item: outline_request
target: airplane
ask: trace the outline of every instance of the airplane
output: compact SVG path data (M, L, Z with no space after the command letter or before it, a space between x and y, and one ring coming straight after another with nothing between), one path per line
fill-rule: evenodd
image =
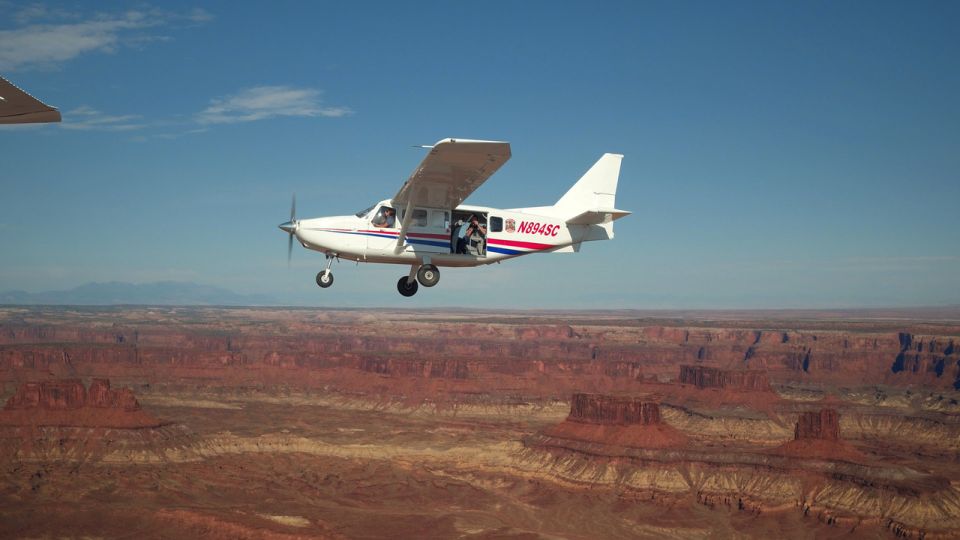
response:
M615 209L615 196L623 155L606 153L552 206L506 209L461 204L464 200L500 168L511 156L510 144L506 142L447 138L427 147L431 150L396 194L352 215L297 220L295 194L291 205L290 220L278 226L288 234L288 262L291 256L294 237L305 248L326 254L326 267L316 275L316 283L322 288L329 288L335 280L330 269L334 260L345 259L358 262L410 265L409 273L397 281L398 292L405 297L414 296L420 285L433 288L440 280L440 267L472 267L491 264L533 253L560 253L579 252L583 242L614 239L613 222L631 212Z
M0 76L0 124L44 123L61 121L61 113L54 107L48 106Z

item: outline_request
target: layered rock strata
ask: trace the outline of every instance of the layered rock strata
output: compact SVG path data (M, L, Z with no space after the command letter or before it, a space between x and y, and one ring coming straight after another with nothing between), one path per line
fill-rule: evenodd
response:
M545 436L591 442L609 445L643 448L664 448L682 446L687 442L687 437L675 429L662 422L658 403L629 398L592 394L573 394L569 416L562 422L543 431Z
M771 453L807 459L836 460L863 463L868 461L867 457L857 450L849 443L840 438L840 415L835 409L825 408L818 411L804 412L800 414L794 429L794 440L771 450Z
M87 427L127 428L156 427L162 425L161 421L144 412L130 389L111 389L109 379L94 379L88 390L79 379L67 379L23 383L7 401L0 415L0 425L11 426L64 426Z
M693 385L699 388L712 388L759 391L770 391L770 386L766 373L761 370L727 370L701 366L684 365L680 367L679 382Z
M836 410L824 408L817 412L805 412L801 413L795 426L794 436L795 440L807 439L840 440L840 425L839 420L840 416Z
M556 383L556 399L579 389L563 381L570 376L627 385L655 378L661 381L676 379L679 366L681 381L701 388L756 390L784 383L923 385L947 390L960 389L960 347L953 327L943 327L944 335L927 335L904 331L876 331L854 323L834 324L828 329L778 331L725 327L646 325L632 321L612 321L608 324L536 324L525 322L390 321L386 331L382 320L368 321L350 311L332 314L320 321L300 320L286 312L263 310L252 313L220 310L169 312L159 310L134 313L140 322L110 327L96 326L78 318L52 324L0 323L0 381L19 381L49 373L145 380L218 380L222 385L256 385L266 373L272 381L301 386L327 386L330 381L316 375L317 370L341 369L392 376L475 381L497 376L528 377L543 383ZM229 321L242 316L262 322L256 331ZM167 316L183 318L182 325L150 324Z

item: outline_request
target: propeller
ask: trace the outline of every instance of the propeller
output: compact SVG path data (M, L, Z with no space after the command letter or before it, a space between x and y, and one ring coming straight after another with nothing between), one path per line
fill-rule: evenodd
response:
M296 211L296 196L293 194L289 221L279 225L279 228L283 230L289 234L288 241L288 267L290 263L292 255L292 249L294 236L299 227L299 222L295 219Z

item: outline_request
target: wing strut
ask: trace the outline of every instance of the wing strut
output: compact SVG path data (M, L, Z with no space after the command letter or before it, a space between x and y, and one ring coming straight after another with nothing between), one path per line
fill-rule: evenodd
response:
M394 250L396 254L399 253L403 250L407 231L412 220L412 212L414 200L413 198L409 198L404 213L403 218L401 221L401 228L398 237L397 244Z

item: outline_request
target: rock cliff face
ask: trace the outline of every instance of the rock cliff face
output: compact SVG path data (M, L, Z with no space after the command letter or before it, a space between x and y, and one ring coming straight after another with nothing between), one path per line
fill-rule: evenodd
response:
M24 383L6 403L3 410L20 410L39 409L55 411L80 409L84 406L116 409L130 412L140 410L140 406L130 389L112 390L108 379L94 379L88 391L79 379L47 381Z
M702 388L718 388L759 391L769 391L770 387L766 373L761 370L727 370L701 366L682 365L680 369L680 383L689 384Z
M573 395L569 414L566 420L544 431L544 435L550 438L581 441L609 446L644 448L663 448L683 446L687 441L687 437L662 421L658 403L629 398L603 395L578 393Z
M595 394L587 394L579 393L573 395L571 402L571 409L567 420L573 422L587 423L603 425L626 425L630 424L651 425L661 424L659 405L653 402L646 402L636 399L611 397Z
M840 434L839 415L835 409L822 409L818 412L802 412L795 426L795 432L794 436L795 440L809 439L830 440L840 440Z
M23 383L9 399L0 413L0 425L15 426L70 426L131 428L138 427L158 426L163 423L141 410L141 406L130 389L111 389L109 379L94 379L88 391L79 379L68 379Z
M841 439L840 434L840 416L835 409L825 408L818 411L804 412L800 414L794 430L794 440L788 442L771 450L770 453L800 458L859 463L867 463L871 461L848 442Z
M366 357L360 359L358 364L361 371L390 375L430 378L467 379L469 371L467 362L462 360L429 360L407 359L395 359Z
M920 384L939 389L960 389L960 344L954 335L923 335L905 331L887 332L844 329L785 331L652 325L492 323L429 321L391 322L389 330L349 314L337 314L338 324L310 324L287 321L255 331L205 322L106 328L77 321L42 325L9 322L0 324L0 379L15 382L48 374L162 380L166 378L216 380L225 385L258 384L263 370L274 370L271 379L294 385L311 383L306 371L340 368L395 377L478 379L489 373L539 377L542 383L575 375L626 383L647 380L675 380L680 367L680 381L701 388L764 390L771 384L798 383L908 386ZM555 398L562 398L578 388L558 387Z

